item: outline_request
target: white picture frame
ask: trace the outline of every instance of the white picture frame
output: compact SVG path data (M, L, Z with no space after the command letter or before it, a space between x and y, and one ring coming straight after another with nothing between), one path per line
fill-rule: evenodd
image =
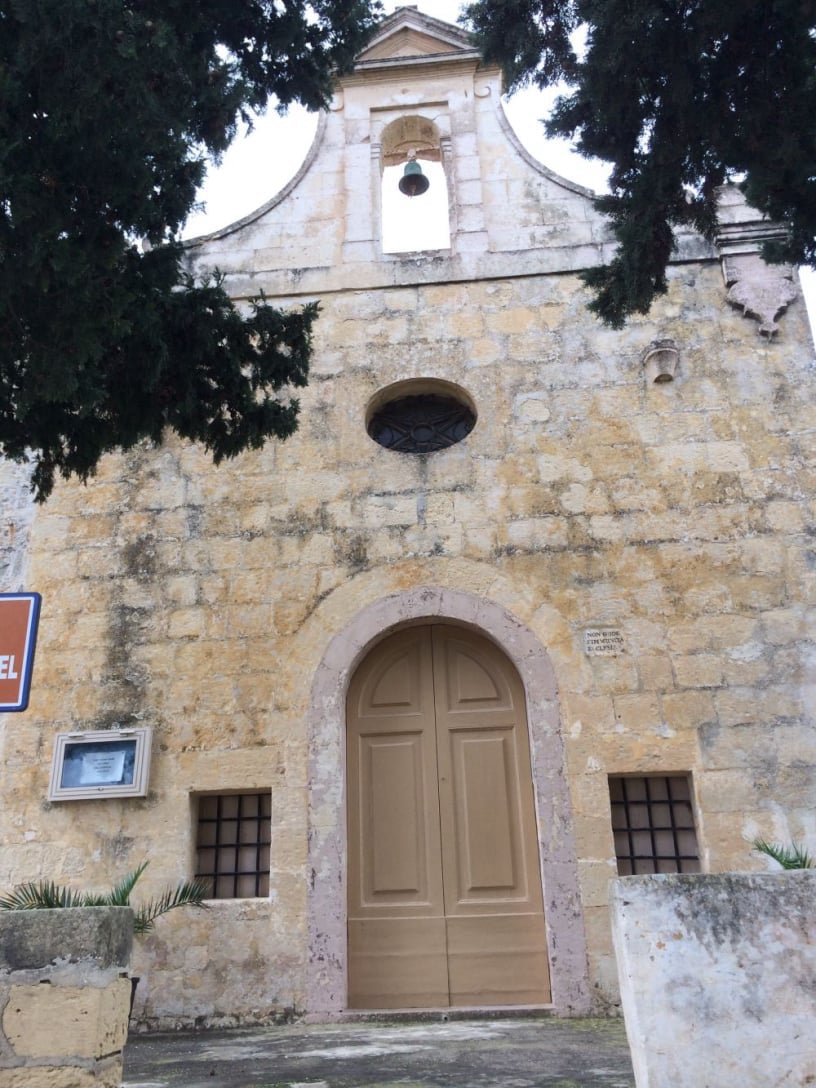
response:
M148 790L152 735L149 726L123 729L61 733L56 734L48 795L49 801L63 801L145 796Z

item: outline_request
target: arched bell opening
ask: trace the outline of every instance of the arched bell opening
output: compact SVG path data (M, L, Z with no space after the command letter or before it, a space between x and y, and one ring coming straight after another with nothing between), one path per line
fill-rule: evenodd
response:
M418 116L400 117L387 126L382 135L381 150L381 176L382 244L384 253L398 253L451 248L449 188L444 167L441 134L432 120Z

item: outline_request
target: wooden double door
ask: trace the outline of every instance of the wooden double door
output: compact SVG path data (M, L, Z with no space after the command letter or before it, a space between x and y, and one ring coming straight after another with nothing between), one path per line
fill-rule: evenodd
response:
M549 973L524 695L521 680L510 662L493 644L464 628L438 624L407 628L381 641L358 668L349 690L347 766L349 866L348 889L349 1008L418 1008L538 1004L550 1002Z

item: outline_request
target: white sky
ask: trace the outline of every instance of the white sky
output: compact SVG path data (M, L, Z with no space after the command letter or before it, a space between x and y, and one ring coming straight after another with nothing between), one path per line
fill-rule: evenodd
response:
M292 107L283 119L272 110L257 120L252 133L235 141L217 168L211 167L200 197L206 209L190 217L183 234L189 238L221 228L250 213L274 196L294 175L308 152L316 128L317 118L298 107ZM520 140L535 157L557 172L590 188L597 189L603 186L607 171L604 164L589 162L569 150L569 141L545 139L540 119L548 113L548 104L554 97L532 89L518 93L506 102L507 113ZM419 11L455 24L460 7L459 0L416 0ZM395 0L384 0L387 14L404 5Z
M238 137L224 157L219 167L211 167L200 195L202 211L191 215L182 234L189 238L222 228L250 213L273 197L294 175L308 152L316 128L317 118L299 107L291 107L283 118L272 110L258 119L251 134ZM540 161L561 175L597 191L604 187L607 169L604 163L586 160L572 151L568 141L545 139L540 119L546 115L555 94L529 89L517 93L505 101L506 112L521 142ZM417 0L419 11L455 24L460 8L460 0ZM812 324L816 328L816 272L805 269L802 278ZM385 11L390 13L403 4L395 0L384 0Z

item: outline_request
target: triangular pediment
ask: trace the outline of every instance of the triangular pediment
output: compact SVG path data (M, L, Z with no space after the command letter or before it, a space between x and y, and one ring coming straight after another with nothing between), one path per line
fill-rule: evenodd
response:
M407 6L398 9L383 21L366 48L357 58L358 65L372 62L456 54L471 55L475 51L469 35L458 27L419 12L415 6Z

